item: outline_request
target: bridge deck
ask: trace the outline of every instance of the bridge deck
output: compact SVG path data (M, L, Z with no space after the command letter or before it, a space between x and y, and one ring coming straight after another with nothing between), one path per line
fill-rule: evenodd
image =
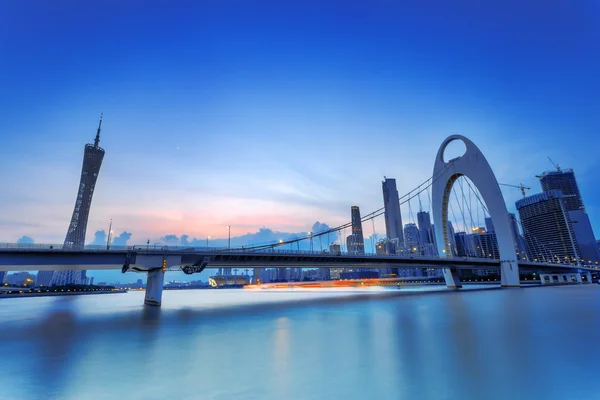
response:
M145 271L161 267L165 258L169 269L206 263L206 268L385 268L434 268L479 269L500 268L500 260L469 258L390 256L384 255L349 255L345 254L335 255L312 252L276 251L266 251L252 252L246 251L200 250L192 248L177 249L159 248L144 248L90 249L80 250L47 247L10 247L0 248L0 271L37 270L61 270L65 269L88 270L122 269L126 263L134 270ZM519 268L549 271L582 270L597 271L597 268L573 266L569 265L537 263L518 261Z

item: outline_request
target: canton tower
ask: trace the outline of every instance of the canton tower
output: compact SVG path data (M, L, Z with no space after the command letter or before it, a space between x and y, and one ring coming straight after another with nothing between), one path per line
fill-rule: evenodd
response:
M105 154L105 150L99 146L102 120L102 115L101 115L95 139L93 144L89 143L85 145L82 169L80 183L73 213L64 243L63 248L68 248L76 250L81 250L84 248L87 225L94 190L103 159ZM81 284L86 284L86 271L65 270L63 271L54 271L52 279L52 285Z

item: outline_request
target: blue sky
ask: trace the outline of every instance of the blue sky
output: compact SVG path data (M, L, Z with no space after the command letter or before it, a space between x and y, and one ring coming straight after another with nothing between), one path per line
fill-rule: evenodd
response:
M470 137L486 154L500 181L539 187L534 175L551 168L547 155L563 166L575 169L595 231L600 229L600 189L594 172L600 168L597 141L600 124L600 7L597 1L379 1L360 2L336 1L228 1L143 2L7 1L0 3L0 169L3 190L0 199L0 241L13 242L25 234L39 243L60 243L64 238L77 189L83 145L93 140L100 111L105 114L101 144L107 151L96 189L88 230L88 242L113 219L115 233L131 232L130 244L158 240L168 234L224 238L229 224L235 237L258 232L262 226L281 233L307 232L317 220L333 226L348 221L350 205L358 204L365 213L381 207L381 177L396 177L401 194L430 176L439 143L453 132ZM509 210L520 195L519 190L505 189ZM384 232L381 220L375 230Z

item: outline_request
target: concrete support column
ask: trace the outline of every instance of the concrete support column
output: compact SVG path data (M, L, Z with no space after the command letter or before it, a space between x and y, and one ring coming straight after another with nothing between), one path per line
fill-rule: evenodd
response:
M458 271L455 269L443 269L443 274L447 287L453 289L461 288L462 286L458 275Z
M546 282L546 277L549 277L547 276L549 275L545 274L540 273L539 276L541 284L544 285L548 283L550 282Z
M158 268L153 270L148 271L145 299L144 302L145 305L156 306L161 306L162 296L164 281L164 272L162 268Z
M589 283L591 284L592 282L592 276L590 272L587 272L586 274L588 282Z
M507 288L514 287L520 287L520 282L519 269L517 263L512 261L501 261L501 287Z
M575 274L577 282L577 283L582 284L583 282L582 278L581 273L577 273Z

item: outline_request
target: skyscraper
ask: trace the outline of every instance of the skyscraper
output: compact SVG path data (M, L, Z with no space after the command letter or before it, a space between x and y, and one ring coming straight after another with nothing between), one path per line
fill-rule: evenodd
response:
M422 255L433 255L437 254L437 250L435 247L433 226L432 226L429 212L421 211L417 213L417 218L419 230L419 238L420 250Z
M544 172L540 177L540 183L543 191L557 190L561 190L563 195L563 200L567 211L580 210L585 210L582 198L578 186L573 170L571 169L563 171L564 170L557 169L557 171Z
M419 235L421 245L433 243L432 236L432 226L430 217L429 213L424 211L417 212L417 219L420 236Z
M347 237L347 246L349 254L363 255L365 254L364 245L364 241L360 211L358 206L351 206L351 218L352 234Z
M556 171L544 172L540 177L540 183L543 191L558 190L562 192L564 204L571 220L575 240L578 246L581 263L594 264L600 261L600 254L595 244L596 240L593 231L589 217L585 209L584 204L573 169L563 170L558 167Z
M500 259L499 253L499 249L496 234L494 230L491 232L486 232L486 230L482 228L479 228L474 230L470 237L472 241L475 252L477 257L482 258L487 258Z
M409 252L419 252L419 245L420 241L419 236L419 230L415 223L409 223L404 226L405 246L408 248Z
M384 177L382 184L383 195L385 211L385 215L386 235L388 239L397 239L396 245L401 248L404 247L404 243L402 223L399 200L399 197L396 185L396 180Z
M94 190L103 159L105 154L105 150L99 146L102 120L101 115L95 139L93 144L89 143L85 145L83 161L80 182L74 209L71 220L64 243L64 248L80 249L84 249L88 218L91 206ZM86 271L63 270L65 271L54 271L51 282L55 285L78 284L86 283ZM40 272L40 274L48 274L53 272Z
M458 232L454 234L456 246L456 255L460 257L475 257L477 254L475 250L475 246L473 245L473 241L471 238L472 235L468 234L465 232Z
M524 233L527 249L530 259L542 261L557 261L569 263L579 259L579 248L575 240L570 216L566 209L561 190L552 190L526 197L517 201L516 206L519 213Z

